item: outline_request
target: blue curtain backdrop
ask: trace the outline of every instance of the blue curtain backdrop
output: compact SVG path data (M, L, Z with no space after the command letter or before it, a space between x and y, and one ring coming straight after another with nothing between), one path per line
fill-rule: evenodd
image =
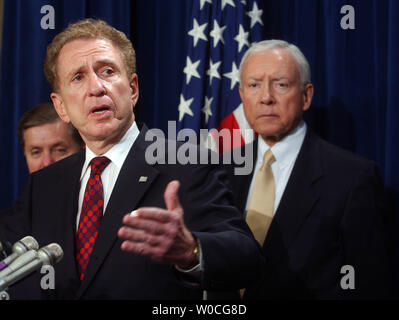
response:
M264 0L259 2L263 15L263 26L265 38L280 38L294 43L300 47L308 58L312 69L312 79L315 86L315 95L311 110L306 115L306 121L325 139L377 162L381 170L392 210L387 218L391 228L395 254L399 238L394 231L398 227L399 159L398 142L394 142L399 136L399 92L397 88L399 72L399 0ZM186 31L190 23L191 1L174 0L100 1L73 1L5 0L0 82L0 148L2 152L0 167L0 208L5 208L14 201L26 179L27 171L16 133L18 119L23 112L35 104L49 99L50 90L44 78L42 64L46 46L56 33L62 29L70 22L86 17L99 17L130 35L137 52L140 96L135 116L150 127L162 128L167 133L167 120L178 120L178 105L187 53L187 42ZM40 25L41 15L40 8L48 3L54 7L56 15L55 30L41 30ZM340 12L343 5L352 5L355 11L355 30L342 30L340 23L343 16Z

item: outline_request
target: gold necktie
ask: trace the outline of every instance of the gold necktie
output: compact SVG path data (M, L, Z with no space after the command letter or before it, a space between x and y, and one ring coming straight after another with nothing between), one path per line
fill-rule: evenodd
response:
M273 174L271 167L271 164L276 160L270 148L264 155L262 166L256 174L255 180L249 205L247 212L246 221L253 233L255 238L260 244L262 246L266 237L267 232L272 220L273 216L275 192L275 186Z

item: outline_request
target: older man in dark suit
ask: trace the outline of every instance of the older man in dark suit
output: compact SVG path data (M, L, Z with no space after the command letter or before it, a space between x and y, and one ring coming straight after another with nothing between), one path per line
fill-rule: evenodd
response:
M261 279L245 290L245 298L262 299L309 299L384 298L389 297L390 271L383 224L384 205L382 199L383 187L376 164L330 144L315 135L302 119L303 112L310 109L314 88L310 80L310 69L307 60L296 46L280 40L269 40L254 44L244 55L240 68L240 93L246 118L258 137L248 150L252 150L254 169L251 175L235 175L236 166L228 166L237 207L246 215L246 219L258 242L262 245L266 263Z
M131 43L125 35L101 21L88 19L73 24L56 36L48 48L45 63L45 75L54 89L51 98L61 120L74 124L86 144L85 150L31 175L24 191L12 210L5 212L0 227L0 239L16 240L25 235L33 235L42 246L51 242L60 243L65 255L55 267L55 289L41 291L42 298L91 299L201 299L203 290L233 289L248 285L255 279L262 261L261 251L240 213L232 204L231 195L225 186L225 175L217 168L206 165L149 164L145 151L151 142L146 141L147 128L136 124L133 111L139 96L138 79L135 69L135 55ZM21 283L39 289L40 281L34 276ZM16 287L15 291L18 297L24 297L24 293Z

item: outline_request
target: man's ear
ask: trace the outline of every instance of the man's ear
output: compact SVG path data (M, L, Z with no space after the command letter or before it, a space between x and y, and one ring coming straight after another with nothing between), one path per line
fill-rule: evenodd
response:
M302 111L305 111L309 109L311 104L312 98L313 98L314 88L312 83L307 83L304 88L303 93L303 104Z
M132 101L133 105L133 109L137 103L139 95L139 88L138 81L138 77L136 73L134 73L131 78L130 85L132 95L131 96Z
M52 101L55 109L59 116L64 122L69 123L70 121L70 119L66 112L65 108L61 95L53 92L50 95Z

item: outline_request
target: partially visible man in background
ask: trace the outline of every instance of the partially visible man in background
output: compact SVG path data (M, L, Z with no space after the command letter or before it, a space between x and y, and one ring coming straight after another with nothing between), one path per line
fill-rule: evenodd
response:
M75 153L84 147L84 143L76 129L70 124L63 122L59 117L51 103L42 103L35 106L23 114L19 122L18 131L18 137L24 152L29 172L30 173L34 172Z

